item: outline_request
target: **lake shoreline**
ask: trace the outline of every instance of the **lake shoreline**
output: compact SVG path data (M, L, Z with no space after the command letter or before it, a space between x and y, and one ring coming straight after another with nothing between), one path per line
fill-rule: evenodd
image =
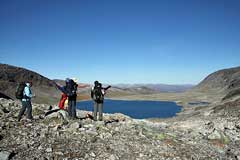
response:
M177 105L175 102L171 101L157 101L151 100L153 101L145 100L124 100L106 99L105 103L104 104L104 113L112 113L110 114L117 113L121 113L130 116L131 118L138 119L159 118L167 118L174 117L178 114L177 113L181 112L181 106ZM78 109L83 110L92 111L93 109L93 104L91 100L89 101L78 101L77 106Z

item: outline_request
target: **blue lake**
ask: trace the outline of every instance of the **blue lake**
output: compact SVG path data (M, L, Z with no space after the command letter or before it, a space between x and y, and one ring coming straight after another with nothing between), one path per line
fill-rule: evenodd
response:
M103 108L103 112L106 113L122 113L136 119L151 118L165 118L172 117L176 115L176 113L181 111L181 107L177 105L177 104L173 102L161 101L136 101L116 100L108 100L108 99L104 101ZM93 111L93 102L91 101L80 101L82 102L77 102L77 108L81 110Z

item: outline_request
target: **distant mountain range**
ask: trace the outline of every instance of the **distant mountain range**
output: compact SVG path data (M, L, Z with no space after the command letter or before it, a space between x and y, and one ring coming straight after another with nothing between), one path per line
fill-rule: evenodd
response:
M192 88L194 85L189 84L185 85L176 85L160 84L116 84L118 85L113 85L114 87L118 87L123 89L136 88L134 89L140 88L138 89L144 88L148 88L148 89L153 91L154 92L183 92Z

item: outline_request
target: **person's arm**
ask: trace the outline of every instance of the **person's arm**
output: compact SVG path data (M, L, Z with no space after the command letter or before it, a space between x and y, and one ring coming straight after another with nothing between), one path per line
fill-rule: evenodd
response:
M109 87L103 88L105 91L109 89L110 87L111 89L111 85L107 86Z
M55 83L56 88L60 90L61 90L62 86L57 83Z
M66 94L66 90L65 90L64 86L60 86L59 84L55 83L55 84L57 88L58 89L62 92Z
M24 95L30 98L32 98L32 94L29 87L25 87L24 90Z

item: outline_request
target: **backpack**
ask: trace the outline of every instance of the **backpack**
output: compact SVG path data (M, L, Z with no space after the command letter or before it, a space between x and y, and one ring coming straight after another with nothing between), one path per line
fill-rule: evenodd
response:
M76 83L71 79L67 85L66 86L66 92L68 97L72 97L72 96L76 95L77 91L77 85L78 87L77 83Z
M102 87L100 86L95 86L93 90L93 97L94 101L98 102L102 102L104 100L104 96L102 92Z
M15 94L16 98L19 99L23 99L24 95L23 96L24 89L26 86L27 85L23 82L19 83L21 84L18 84Z

